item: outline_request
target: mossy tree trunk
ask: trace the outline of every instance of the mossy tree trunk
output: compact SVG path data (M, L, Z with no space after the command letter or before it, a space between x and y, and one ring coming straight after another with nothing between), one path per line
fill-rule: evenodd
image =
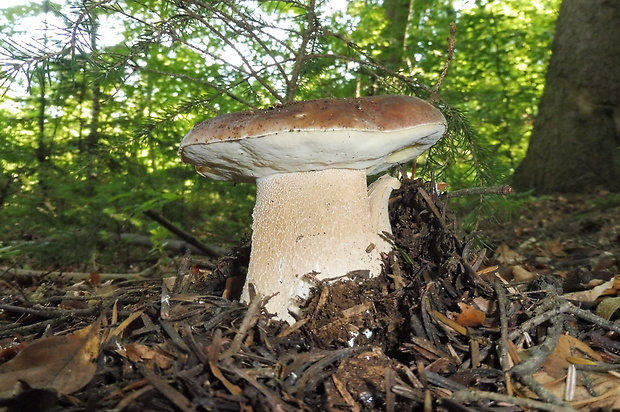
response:
M520 190L533 190L539 194L559 192L588 192L603 188L614 191L620 191L620 0L564 0L559 14L550 64L547 75L545 88L526 157L514 174L514 186Z

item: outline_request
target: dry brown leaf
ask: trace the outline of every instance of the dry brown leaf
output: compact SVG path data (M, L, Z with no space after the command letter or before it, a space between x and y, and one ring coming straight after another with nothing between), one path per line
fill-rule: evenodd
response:
M620 407L620 379L605 373L599 372L588 372L587 377L589 384L589 388L602 396L594 397L580 381L583 376L583 371L578 371L577 379L578 383L575 389L575 394L573 400L570 405L576 409L585 411L598 410L597 408L602 408L602 410L618 410ZM564 379L555 379L548 375L544 370L535 373L532 377L559 399L563 399L566 384ZM535 396L532 392L529 396Z
M502 264L509 265L513 265L522 262L525 258L512 249L507 245L508 244L503 243L496 249L495 253L497 260Z
M592 302L597 300L600 296L609 294L615 292L614 286L615 282L615 278L614 278L595 287L589 290L584 291L574 292L562 295L562 297L566 299L584 302Z
M160 351L156 348L152 348L146 345L140 344L127 344L125 347L125 353L127 358L135 362L150 361L154 362L161 370L167 369L171 365L173 360Z
M480 326L485 322L486 318L485 313L481 311L470 305L460 302L459 306L461 310L461 313L457 314L455 321L460 325L466 327L473 327Z
M554 240L552 241L548 241L546 244L546 250L551 257L563 257L567 255L564 251L564 247L563 243L558 240Z
M544 365L542 370L534 374L534 379L559 398L563 399L566 383L566 370L572 364L587 364L593 361L597 363L601 361L601 356L585 343L569 335L562 335L555 349ZM607 373L601 372L588 372L587 375L589 383L596 393L606 395L598 397L593 397L585 386L579 383L583 373L578 370L576 392L571 405L580 410L591 410L593 405L600 407L612 404L614 408L620 407L620 379Z
M537 278L538 274L535 272L531 272L526 269L522 266L518 265L515 265L512 270L512 274L513 274L515 280L519 282L528 282Z
M98 321L91 325L68 335L56 336L40 339L32 343L24 349L12 360L0 366L0 398L12 398L17 381L23 381L33 388L55 390L62 394L69 394L78 390L83 387L91 381L96 371L96 362L99 352L99 338L100 322Z
M555 379L563 377L566 373L567 368L572 364L568 359L577 358L589 358L596 361L602 361L601 356L596 352L586 343L567 334L561 336L558 344L543 366L544 371Z

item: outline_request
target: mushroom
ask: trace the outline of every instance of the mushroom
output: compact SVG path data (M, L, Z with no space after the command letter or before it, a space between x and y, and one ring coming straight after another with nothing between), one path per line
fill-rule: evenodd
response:
M438 109L418 98L398 95L386 95L351 99L323 99L292 103L271 109L246 111L219 116L196 125L182 140L179 151L183 162L195 165L199 174L213 179L240 182L257 182L256 202L253 213L252 244L246 283L241 299L249 301L249 283L262 295L274 295L266 305L266 309L281 319L292 321L289 311L299 312L299 297L306 298L313 283L306 275L311 274L319 280L332 279L358 270L376 277L381 271L381 252L389 252L392 247L381 232L391 233L386 204L392 189L400 186L398 180L386 174L366 189L366 175L379 173L392 166L415 158L441 138L446 128L446 120Z

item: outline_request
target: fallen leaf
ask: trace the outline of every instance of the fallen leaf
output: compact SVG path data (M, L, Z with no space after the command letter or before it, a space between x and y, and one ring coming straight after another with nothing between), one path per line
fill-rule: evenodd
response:
M519 282L527 282L536 279L539 275L535 272L531 272L526 269L523 266L517 265L513 267L512 272L513 275L515 280Z
M602 359L600 355L596 352L586 343L569 335L565 334L560 337L558 344L543 366L543 370L549 375L555 379L565 376L567 368L573 363L569 360L576 358L581 358L585 359L589 358L592 360L600 362Z
M533 375L534 379L561 400L565 393L567 369L572 364L585 364L600 363L603 358L586 343L566 334L561 336L558 344L551 355L544 364L542 369ZM608 373L590 371L586 373L582 371L577 371L577 381L587 376L589 384L588 388L582 384L577 383L575 394L571 406L581 410L592 410L596 407L610 406L614 409L620 407L620 379ZM603 395L594 398L589 390Z
M461 310L461 313L457 314L456 319L455 319L458 324L465 327L472 327L481 326L485 322L486 318L485 313L481 311L470 305L460 302L459 306Z
M498 262L508 265L513 265L522 262L525 258L513 250L506 244L502 243L496 250L495 252Z
M125 347L125 352L128 358L134 362L151 361L157 365L162 370L169 368L172 363L172 359L158 350L142 344L127 344Z
M615 291L614 287L615 279L612 279L589 290L569 293L561 296L566 299L584 302L592 302L597 300L600 296L611 293Z
M554 240L552 241L548 241L546 244L546 250L551 257L563 257L567 255L564 251L564 247L563 243L558 240Z
M39 389L52 389L62 394L69 394L78 390L88 384L94 376L96 371L96 359L99 353L99 339L100 321L70 334L39 339L29 345L8 362L0 365L0 398L9 398L13 396L15 387L18 381L25 382L29 387Z

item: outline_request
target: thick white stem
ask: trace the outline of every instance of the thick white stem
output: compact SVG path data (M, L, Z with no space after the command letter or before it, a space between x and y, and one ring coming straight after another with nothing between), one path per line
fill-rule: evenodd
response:
M319 280L345 275L349 271L368 270L372 276L379 274L381 269L381 260L379 250L369 245L376 244L379 239L376 232L367 196L366 179L364 170L334 169L322 171L279 174L257 180L257 197L253 215L253 225L252 248L246 284L242 298L245 302L249 299L248 286L250 282L262 296L278 293L267 303L267 310L278 315L280 319L292 321L287 310L295 312L299 309L296 296L306 298L312 285L304 275L314 273Z
M391 225L389 218L388 204L392 190L400 188L401 184L399 180L391 175L385 174L371 184L368 188L368 198L371 214L373 221L373 232L379 235L376 245L379 252L389 253L393 247L391 242L385 239L382 235L383 231L392 234Z

